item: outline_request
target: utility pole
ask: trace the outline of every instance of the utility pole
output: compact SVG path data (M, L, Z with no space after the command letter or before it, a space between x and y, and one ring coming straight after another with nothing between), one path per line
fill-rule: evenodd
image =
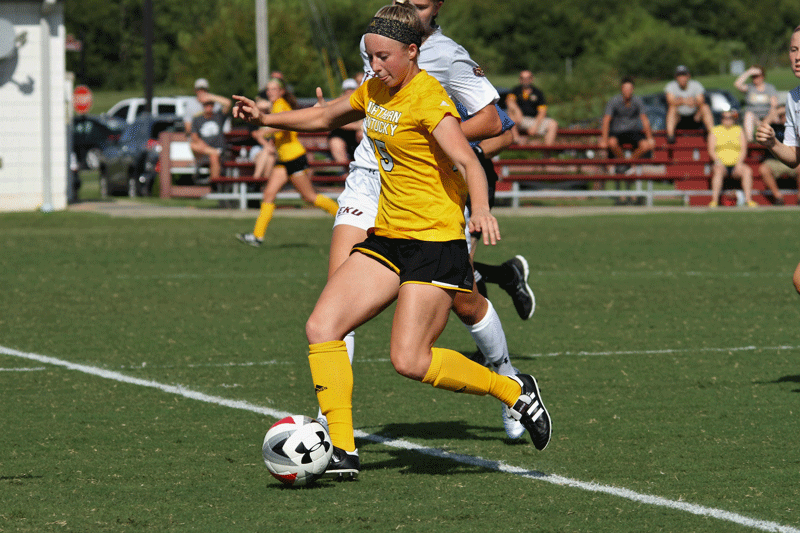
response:
M148 112L152 109L153 87L154 76L153 69L153 11L152 0L144 0L143 9L143 23L144 53L144 95Z
M268 15L267 0L255 0L255 18L258 73L257 77L259 90L263 88L269 79L270 73L269 42Z

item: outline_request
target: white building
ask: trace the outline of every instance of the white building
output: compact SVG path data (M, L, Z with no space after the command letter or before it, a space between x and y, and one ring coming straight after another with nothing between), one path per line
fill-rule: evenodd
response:
M0 4L0 212L63 209L67 206L67 100L72 88L65 78L65 32L62 0L3 0Z

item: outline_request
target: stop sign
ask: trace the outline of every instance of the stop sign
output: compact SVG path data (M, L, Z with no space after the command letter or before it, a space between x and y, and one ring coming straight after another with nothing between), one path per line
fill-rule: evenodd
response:
M85 114L91 109L93 101L91 90L86 85L81 85L74 88L73 99L73 105L76 112L80 114Z

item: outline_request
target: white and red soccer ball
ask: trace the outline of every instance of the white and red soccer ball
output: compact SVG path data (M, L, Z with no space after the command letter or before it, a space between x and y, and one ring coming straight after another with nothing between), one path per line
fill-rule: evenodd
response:
M286 485L295 486L307 485L321 476L325 471L331 459L333 448L328 432L318 421L303 415L294 415L279 420L267 431L262 448L262 453L266 466L272 475Z

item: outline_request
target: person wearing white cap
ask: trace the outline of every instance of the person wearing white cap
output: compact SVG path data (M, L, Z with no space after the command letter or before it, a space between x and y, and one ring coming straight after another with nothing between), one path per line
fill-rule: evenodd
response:
M668 107L666 119L666 130L668 143L673 144L675 140L675 130L680 129L697 129L704 128L707 133L713 129L713 120L710 108L705 100L705 89L700 82L690 79L691 75L689 69L684 65L679 65L675 71L675 79L667 83L664 90Z
M196 95L196 99L187 103L184 114L184 124L187 135L191 133L192 123L194 117L203 113L203 105L208 99L214 103L214 111L227 114L231 107L233 102L229 98L209 92L209 83L207 79L203 78L197 78L194 83L194 91Z
M348 163L353 160L355 150L362 138L362 119L355 122L345 125L330 132L328 136L328 149L333 160L340 163ZM348 96L354 92L359 85L354 78L348 78L343 81L341 87L342 91L341 96Z

